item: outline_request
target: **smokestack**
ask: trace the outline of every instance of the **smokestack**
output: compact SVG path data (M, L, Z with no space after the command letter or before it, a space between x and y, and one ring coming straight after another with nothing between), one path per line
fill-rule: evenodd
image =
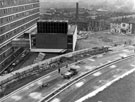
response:
M76 6L76 25L78 21L78 19L79 7L79 3L77 1Z

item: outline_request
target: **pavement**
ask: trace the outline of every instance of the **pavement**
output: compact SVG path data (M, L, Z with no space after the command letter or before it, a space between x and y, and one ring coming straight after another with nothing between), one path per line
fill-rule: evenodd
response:
M72 78L69 80L64 80L61 76L57 71L54 71L42 77L38 80L36 80L33 82L24 86L16 91L8 95L8 97L4 98L3 97L0 101L3 102L37 102L50 93L55 90L59 88L66 83L72 80ZM91 58L84 59L80 62L82 63L75 63L71 65L73 67L78 69L79 73L76 77L94 69L107 63L109 63L122 57L122 56L125 57L133 53L133 51L127 49L125 50L119 51L115 53L110 53L103 55L99 55L95 57L97 58ZM43 83L49 83L49 86L44 88L40 88L40 87L42 84ZM66 69L67 71L67 68L63 68L62 71L63 73ZM69 101L67 102L71 102L73 101ZM99 74L97 73L98 74L94 76L96 76ZM122 63L125 64L125 63L126 62ZM67 101L62 101L65 102Z
M107 66L103 68L97 72L94 73L89 75L86 77L80 80L66 89L64 91L57 95L51 100L48 102L135 102L135 100L133 101L126 101L128 100L123 101L123 99L120 101L116 101L115 97L117 98L119 97L119 94L117 93L116 92L122 89L119 85L119 87L120 89L115 90L115 95L114 99L112 99L108 96L110 95L113 96L112 90L104 92L104 88L105 89L110 86L115 82L118 81L122 78L134 72L135 70L135 58L134 56L132 57L119 62L117 62L112 65ZM123 89L125 90L123 94L126 94L126 90L127 90L131 91L127 93L131 93L127 96L125 95L127 98L130 94L134 100L135 98L133 98L133 95L131 95L133 92L131 88L131 90L127 89ZM133 100L131 99L131 97L127 99ZM99 92L99 96L98 94ZM105 93L107 94L104 94Z

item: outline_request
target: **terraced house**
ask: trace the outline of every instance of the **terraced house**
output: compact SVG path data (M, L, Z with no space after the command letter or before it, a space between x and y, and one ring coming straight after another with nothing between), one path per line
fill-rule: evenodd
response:
M22 49L23 48L16 47L12 47L11 41L15 38L22 36L26 30L30 28L36 23L39 18L39 0L0 0L0 72L6 68L19 53Z

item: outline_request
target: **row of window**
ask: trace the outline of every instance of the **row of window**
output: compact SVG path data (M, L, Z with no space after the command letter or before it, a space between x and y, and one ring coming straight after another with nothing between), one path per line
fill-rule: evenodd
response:
M39 2L39 0L0 0L0 8L6 7L19 5L26 4L30 3Z
M14 7L10 8L0 9L0 17L11 14L23 11L28 10L34 8L39 7L39 3L35 3L35 4L26 5L24 6Z
M11 48L11 43L10 43L6 45L1 48L0 49L0 54L4 51L8 49L10 46Z
M9 58L4 61L4 62L0 64L0 71L1 71L13 61L16 57L17 56L23 51L19 51L23 49L21 48L22 49L18 48L16 49L14 49L14 54L13 52L10 56L9 54ZM19 53L18 54L18 52L19 52Z
M5 52L4 53L0 55L0 62L1 62L6 58L12 53L13 53L14 49L13 51L13 48L11 48Z
M21 13L16 14L14 15L8 16L4 18L0 18L0 26L1 26L12 21L14 21L21 18L35 13L39 12L39 11L38 7L37 9L35 9Z
M15 29L12 31L2 36L0 36L0 44L14 36L18 34L28 28L34 24L35 24L35 21L36 23L39 18L36 19L32 21L33 22L27 23L27 24ZM29 21L31 20L30 18Z
M35 18L39 17L39 13L37 13L33 15L25 18L21 20L17 21L5 26L1 27L0 28L0 34L1 34L5 33L10 30L15 28L25 23L26 23L31 20ZM0 36L1 36L2 35L0 35Z

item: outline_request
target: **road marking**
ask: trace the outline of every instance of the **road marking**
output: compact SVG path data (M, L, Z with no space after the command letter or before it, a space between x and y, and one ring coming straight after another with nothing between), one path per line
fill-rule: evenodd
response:
M117 72L118 70L118 72L122 70L120 69L116 69Z
M104 56L101 54L96 56L99 58Z
M111 65L110 68L116 68L116 65Z
M41 99L42 98L42 94L37 92L32 92L34 93L30 93L29 96L34 99Z
M135 67L135 65L134 64L130 64L130 66Z
M119 77L119 75L113 75L113 78L115 78Z
M106 80L99 80L99 83L106 83L108 81Z
M95 66L85 66L84 65L85 69L91 70L95 68Z
M87 72L81 72L80 75L82 75L86 73Z
M127 54L125 53L121 54L118 55L122 57L127 57Z
M125 52L131 52L127 49L122 50Z
M100 63L100 66L105 65L102 63Z
M113 62L109 60L108 59L107 63Z
M74 85L78 88L84 85L84 82L79 82Z
M62 84L57 84L58 87L60 87L64 85L66 83L60 83Z
M100 88L100 86L95 86L92 88L96 89Z
M50 102L60 102L61 100L59 98L55 98Z
M99 76L103 73L99 72L97 72L92 75L94 76Z
M90 58L87 60L94 62L95 60Z
M10 97L16 101L18 101L22 99L22 97L17 95Z
M134 72L135 70L135 69L133 69L129 71L116 78L102 86L96 90L95 90L81 98L75 101L76 102L82 102L89 98L93 97L94 96L98 93L102 91L111 85L115 82L128 75Z

